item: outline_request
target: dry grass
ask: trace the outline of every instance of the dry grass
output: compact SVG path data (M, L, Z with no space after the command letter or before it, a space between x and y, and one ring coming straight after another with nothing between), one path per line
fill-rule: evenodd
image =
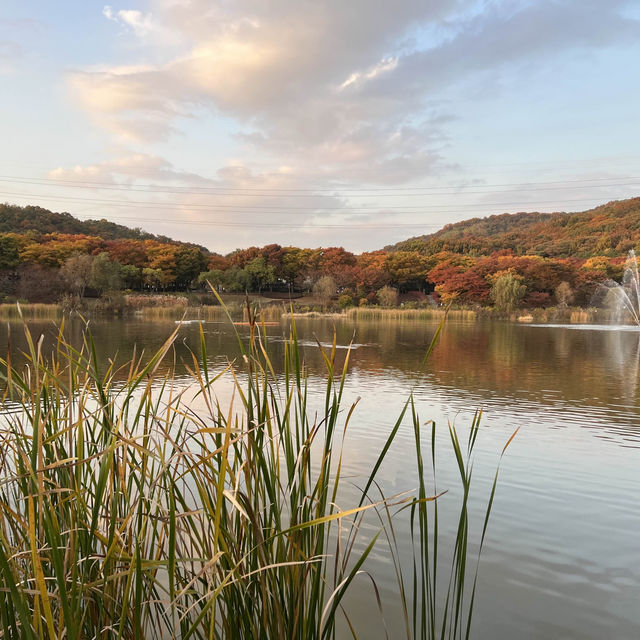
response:
M58 319L62 314L62 310L60 306L56 304L30 303L21 303L20 305L12 303L0 304L0 318L5 319L19 319L22 317L30 319Z
M362 307L348 309L345 314L348 318L356 320L361 319L382 319L386 320L401 319L440 321L447 315L449 319L461 321L475 321L477 316L476 312L472 310L458 309L451 309L447 312L444 308L407 309L397 308Z

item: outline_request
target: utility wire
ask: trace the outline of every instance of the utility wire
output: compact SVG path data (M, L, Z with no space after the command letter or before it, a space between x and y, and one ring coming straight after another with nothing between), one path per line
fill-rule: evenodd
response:
M318 197L318 194L329 194L336 197L367 197L373 195L377 197L419 197L431 193L435 195L479 195L493 193L487 188L508 187L521 189L552 190L578 189L584 187L638 187L639 176L576 179L540 182L505 183L501 184L473 185L422 187L401 187L353 189L323 188L314 189L249 187L202 187L192 186L188 187L160 188L154 184L143 184L125 185L94 181L69 180L50 178L34 178L15 176L0 176L0 182L69 188L98 189L103 190L148 193L189 194L205 194L227 196L284 197ZM486 189L479 191L471 191L467 189ZM442 189L454 189L451 191L442 191ZM563 186L545 186L547 185L565 185ZM505 193L501 190L494 193Z
M355 213L359 210L373 210L381 212L388 210L401 210L407 213L417 213L421 211L406 211L409 209L432 210L445 213L462 212L466 209L484 208L499 206L523 206L532 207L544 205L560 206L558 203L589 202L599 199L598 196L557 200L535 201L513 201L469 203L460 203L457 208L453 210L436 204L393 206L359 206L325 207L321 206L313 207L266 205L211 205L204 203L188 203L176 204L135 200L112 200L97 198L90 198L71 196L62 196L50 194L33 194L17 192L0 192L1 197L8 196L52 201L87 202L96 203L111 206L124 206L136 208L149 208L184 211L189 209L214 211L218 209L232 211L245 210L253 212L269 211L274 212L296 211L294 212L312 211L316 212L335 211L346 213Z

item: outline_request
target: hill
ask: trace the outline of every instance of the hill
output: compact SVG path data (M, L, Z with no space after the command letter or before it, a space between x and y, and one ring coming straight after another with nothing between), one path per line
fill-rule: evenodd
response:
M469 220L447 225L435 233L412 238L384 248L389 252L402 251L415 251L427 255L447 251L475 256L489 255L497 251L510 250L516 255L535 255L554 258L588 258L596 256L618 257L624 255L640 242L640 197L611 202L583 212L569 213L559 212L553 213L524 212L513 214L503 214Z
M145 232L138 228L131 228L108 221L104 219L82 221L67 213L59 213L35 206L21 206L6 204L0 204L0 233L11 233L24 234L31 231L43 234L55 233L60 234L95 236L108 240L127 239L144 240L154 240L162 242L176 242L165 236L159 236Z

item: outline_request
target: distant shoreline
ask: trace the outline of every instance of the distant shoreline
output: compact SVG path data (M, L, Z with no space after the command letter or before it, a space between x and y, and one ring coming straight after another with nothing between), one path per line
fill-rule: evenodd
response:
M245 305L236 300L226 300L227 310L219 305L157 304L145 306L99 304L93 299L84 307L68 308L58 303L0 303L0 320L19 320L21 316L27 320L54 320L67 316L110 318L133 318L145 320L191 320L214 321L227 319L227 311L236 321L246 321ZM386 308L376 306L352 307L343 310L323 309L318 304L313 306L292 301L291 306L283 302L267 301L263 304L257 303L258 316L271 323L292 317L358 321L378 320L382 321L408 320L440 321L447 311L441 307L406 308L402 307ZM489 307L462 308L451 308L448 314L449 320L469 322L486 319L509 321L516 323L606 324L613 321L613 313L606 309L555 306L546 308L522 308L508 314L501 313ZM251 303L256 304L255 296Z

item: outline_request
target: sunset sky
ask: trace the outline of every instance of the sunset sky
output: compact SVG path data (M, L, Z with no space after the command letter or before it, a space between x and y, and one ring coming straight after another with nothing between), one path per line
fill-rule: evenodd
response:
M2 0L0 7L0 201L36 205L86 218L104 218L224 252L251 245L343 246L354 251L374 249L408 237L434 231L447 223L501 212L575 210L640 194L640 3L615 0L502 0L479 2L447 0L237 0L154 0L107 5L87 0Z

